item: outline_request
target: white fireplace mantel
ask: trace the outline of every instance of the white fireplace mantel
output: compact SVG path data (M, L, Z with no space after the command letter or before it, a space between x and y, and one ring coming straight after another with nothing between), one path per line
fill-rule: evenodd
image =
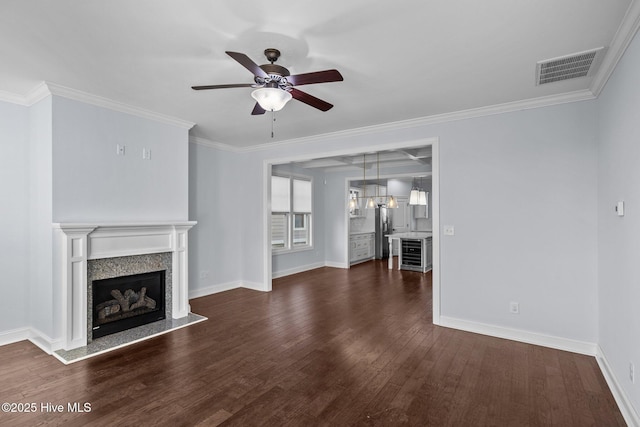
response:
M172 318L177 319L186 317L190 311L188 300L188 230L195 225L196 221L168 221L166 222L132 223L54 223L53 228L59 232L61 246L61 279L60 283L62 300L61 318L62 330L62 346L66 350L87 346L87 264L88 260L168 252L172 252Z

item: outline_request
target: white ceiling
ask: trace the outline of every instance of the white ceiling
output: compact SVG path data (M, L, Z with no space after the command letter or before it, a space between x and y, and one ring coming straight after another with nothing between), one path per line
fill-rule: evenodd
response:
M373 2L369 0L333 0L277 3L251 0L208 1L129 0L1 0L0 5L0 88L6 99L14 95L26 97L33 88L44 81L195 123L193 136L239 148L345 130L593 89L595 82L605 81L635 27L623 19L633 0L486 0ZM299 88L336 106L325 113L294 100L276 115L275 138L271 138L271 115L250 116L254 104L248 87L194 92L191 85L235 83L252 83L252 74L225 54L225 50L243 52L260 65L266 62L262 51L271 46L283 52L278 64L288 67L292 74L335 68L341 72L345 81L304 86ZM535 66L539 61L599 47L608 47L604 63L594 76L535 86Z

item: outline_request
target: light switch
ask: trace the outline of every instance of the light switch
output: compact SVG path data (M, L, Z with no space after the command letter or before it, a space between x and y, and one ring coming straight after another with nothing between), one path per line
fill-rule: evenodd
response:
M125 154L125 146L120 144L117 144L116 147L116 154L119 155L124 156Z
M619 217L620 216L624 216L624 201L619 201L616 206L616 211Z
M450 225L446 225L443 227L443 231L444 235L453 236L455 233L454 226Z

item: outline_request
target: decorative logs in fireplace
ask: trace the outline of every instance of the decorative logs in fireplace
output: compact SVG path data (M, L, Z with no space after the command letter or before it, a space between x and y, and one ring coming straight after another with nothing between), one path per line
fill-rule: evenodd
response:
M120 290L115 289L110 292L114 299L103 302L97 305L96 308L98 319L102 321L105 320L111 316L127 317L127 313L134 311L139 308L147 308L153 310L156 306L156 301L146 295L146 287L142 287L140 292L136 292L131 289L127 289L123 295Z
M165 270L160 271L92 281L93 307L93 339L109 334L121 331L165 318Z

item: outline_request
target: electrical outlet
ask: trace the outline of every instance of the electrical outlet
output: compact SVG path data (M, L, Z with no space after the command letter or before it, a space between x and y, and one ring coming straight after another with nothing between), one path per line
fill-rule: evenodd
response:
M200 272L200 279L204 279L208 278L209 274L209 272L205 270Z
M513 314L519 314L519 303L517 302L510 302L509 307L509 312Z
M629 376L631 383L635 383L635 370L634 365L631 361L629 364Z
M445 225L443 228L443 234L448 236L452 236L455 235L455 231L454 226L450 225Z
M151 150L146 148L143 148L142 153L142 158L145 160L151 160Z

